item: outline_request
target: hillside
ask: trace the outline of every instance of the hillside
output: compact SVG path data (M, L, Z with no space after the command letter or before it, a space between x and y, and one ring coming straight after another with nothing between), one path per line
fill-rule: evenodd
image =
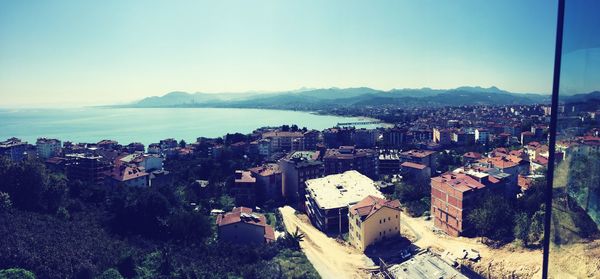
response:
M429 88L413 89L394 89L387 91L378 90L366 87L352 88L302 89L302 90L266 93L226 93L220 94L172 92L162 96L149 97L124 106L129 107L222 107L245 108L265 108L315 110L327 108L345 107L385 106L390 105L402 107L480 105L493 105L528 104L545 103L549 102L549 95L513 93L493 87L488 88L476 87L461 87L454 89L433 89Z

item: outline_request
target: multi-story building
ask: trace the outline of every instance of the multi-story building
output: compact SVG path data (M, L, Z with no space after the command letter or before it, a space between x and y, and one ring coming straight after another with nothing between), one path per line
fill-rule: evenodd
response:
M424 165L416 163L410 162L405 162L401 164L401 174L404 180L408 182L420 184L423 183L427 183L431 177L431 169Z
M280 168L278 164L269 163L271 164L267 164L249 169L255 179L256 177L257 190L258 194L257 198L260 203L264 202L267 200L280 200L282 196L282 173Z
M435 173L437 168L437 152L430 150L408 150L400 153L400 159L402 163L407 162L411 162L421 164L426 166L430 168L432 173Z
M325 175L340 173L350 170L356 170L365 175L373 179L377 179L378 175L378 156L377 152L371 149L358 149L353 146L341 146L337 149L328 149L323 157Z
M306 182L306 209L307 213L317 228L323 231L335 231L341 233L347 230L348 226L348 210L349 206L354 205L369 195L381 198L385 198L376 187L374 182L366 176L356 171L352 170L339 174L329 175L322 178L311 179Z
M304 132L303 136L304 140L304 150L315 150L317 149L317 145L319 141L320 132L316 130L310 130L305 132Z
M520 141L521 145L525 145L535 140L535 135L533 132L527 131L525 131L521 133L520 137Z
M267 224L265 216L253 212L251 208L241 207L236 207L230 212L218 215L217 218L216 223L218 227L218 237L219 241L240 244L262 244L275 241L275 236L273 228Z
M282 151L284 152L288 152L292 151L293 144L294 140L299 139L303 139L304 136L302 132L296 131L297 132L285 131L270 131L262 134L262 139L269 139L271 142L271 151L274 152ZM304 148L300 148L301 151Z
M466 218L470 211L474 208L476 200L482 195L485 185L479 182L466 174L445 173L440 176L431 178L431 215L434 221L434 226L453 236L459 236L472 229L472 224L470 224Z
M489 138L490 134L489 130L484 128L477 128L479 129L475 129L475 141L479 144L486 144L489 142Z
M26 158L27 148L27 142L24 142L17 138L10 138L5 141L0 142L0 156L4 156L8 157L11 161L20 161Z
M61 146L61 141L57 139L38 138L36 142L36 152L39 158L44 159L46 159L60 155L62 149Z
M377 130L373 129L367 129L364 128L360 129L356 129L354 135L354 142L356 147L359 148L373 148L376 146L378 134Z
M452 141L452 136L453 130L451 129L445 129L433 128L433 142L445 146L451 145Z
M383 146L386 148L390 148L394 149L402 147L406 142L406 136L407 130L399 127L393 127L395 128L390 128L383 131Z
M400 168L401 162L399 154L400 152L399 150L391 149L379 150L378 169L379 175L394 175L400 173Z
M256 179L250 171L237 170L235 171L234 186L232 187L232 191L237 205L240 205L254 207L256 203L256 194L257 190L256 185Z
M105 181L105 175L111 171L110 165L102 161L102 157L100 156L89 154L67 154L66 157L69 160L66 164L66 173L69 180L79 180L84 183L88 183L98 185L103 185Z
M349 243L361 251L366 250L370 245L382 240L393 238L401 236L401 222L400 224L401 213L400 202L396 200L389 201L375 196L368 196L356 204L350 207L348 216L349 220Z
M316 178L323 176L323 163L318 160L319 152L311 151L297 151L278 161L282 174L282 193L284 198L290 201L299 201L302 205L305 194L305 180Z

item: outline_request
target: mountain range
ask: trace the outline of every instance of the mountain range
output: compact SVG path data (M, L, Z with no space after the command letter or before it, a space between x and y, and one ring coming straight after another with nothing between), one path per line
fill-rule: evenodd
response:
M388 105L401 107L480 105L507 105L520 104L527 105L531 104L550 103L550 94L518 93L509 92L492 86L488 88L463 86L453 89L433 89L429 88L413 89L393 89L388 91L378 90L366 87L350 88L304 89L290 91L263 93L252 92L246 93L190 93L177 91L168 93L162 96L153 96L125 105L120 107L152 108L161 107L209 107L291 109L310 110L315 110L331 108L345 108ZM577 101L585 100L590 97L600 98L600 92L587 93L566 97L570 100Z

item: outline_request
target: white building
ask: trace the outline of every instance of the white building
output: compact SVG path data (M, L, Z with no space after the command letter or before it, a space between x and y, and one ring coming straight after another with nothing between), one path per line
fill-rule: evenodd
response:
M309 216L318 228L324 231L330 230L343 231L347 230L348 226L348 208L370 195L380 198L385 198L377 188L373 180L355 170L351 170L340 174L335 174L320 178L313 179L305 181L306 187L306 209Z
M36 151L39 158L46 159L59 155L61 151L61 141L57 139L38 138L36 142Z

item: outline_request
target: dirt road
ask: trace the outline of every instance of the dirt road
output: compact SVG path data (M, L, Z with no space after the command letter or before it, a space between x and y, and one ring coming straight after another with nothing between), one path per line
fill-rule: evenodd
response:
M374 266L372 261L363 254L330 238L306 221L301 219L294 214L295 210L288 206L279 208L287 231L294 232L297 226L305 236L304 240L299 244L309 260L321 276L323 278L368 278L369 272L365 269L372 269Z

